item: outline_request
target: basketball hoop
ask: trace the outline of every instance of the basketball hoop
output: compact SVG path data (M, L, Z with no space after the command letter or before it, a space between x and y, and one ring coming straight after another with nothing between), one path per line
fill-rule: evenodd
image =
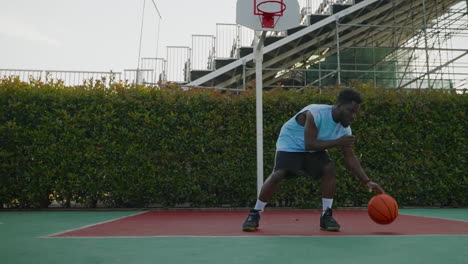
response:
M298 1L299 0L237 0L236 9L236 23L256 31L285 31L299 26L301 19L300 7Z
M282 17L286 9L286 4L282 1L284 0L270 0L261 2L257 4L256 0L254 2L254 15L255 15L259 16L261 24L263 28L274 28L280 17ZM267 11L264 5L270 5L273 4L278 5L279 9L278 11Z

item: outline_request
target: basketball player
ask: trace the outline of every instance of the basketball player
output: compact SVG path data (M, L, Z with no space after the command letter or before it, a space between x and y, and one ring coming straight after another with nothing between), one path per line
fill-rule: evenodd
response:
M276 144L276 153L275 164L272 174L265 180L254 208L250 210L249 214L243 225L243 231L254 231L259 227L260 214L273 195L281 181L296 177L299 170L305 171L311 178L321 178L322 205L323 209L320 219L320 228L328 231L339 231L340 226L332 216L332 205L336 187L336 175L333 163L326 150L334 147L341 149L346 167L370 190L374 190L378 193L384 193L383 189L366 175L352 149L355 139L352 135L350 125L355 121L359 106L362 101L360 94L356 91L351 89L345 89L340 92L334 105L311 104L304 108L283 125Z

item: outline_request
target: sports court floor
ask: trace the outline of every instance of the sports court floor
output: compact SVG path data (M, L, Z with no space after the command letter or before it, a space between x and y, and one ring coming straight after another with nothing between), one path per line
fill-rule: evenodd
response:
M58 263L137 263L266 263L270 264L315 263L383 263L441 263L468 264L468 209L400 209L399 216L391 225L377 225L370 220L365 210L334 210L334 217L342 226L341 232L326 232L319 229L319 210L267 210L262 215L260 231L252 233L241 232L241 225L248 211L186 210L144 211L0 211L0 264L35 263L53 264Z

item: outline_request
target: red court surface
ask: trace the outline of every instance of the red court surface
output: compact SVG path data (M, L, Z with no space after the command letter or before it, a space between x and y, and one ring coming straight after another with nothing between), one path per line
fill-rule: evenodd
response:
M255 232L242 232L241 227L247 215L247 211L178 211L150 211L123 218L52 235L49 237L144 237L167 236L213 236L217 237L254 236L361 236L384 235L468 235L468 222L435 218L405 215L400 215L393 223L386 225L380 225L373 222L369 217L366 210L334 210L334 217L341 225L341 232L329 232L320 230L319 219L321 211L313 210L265 211L261 216L260 229Z

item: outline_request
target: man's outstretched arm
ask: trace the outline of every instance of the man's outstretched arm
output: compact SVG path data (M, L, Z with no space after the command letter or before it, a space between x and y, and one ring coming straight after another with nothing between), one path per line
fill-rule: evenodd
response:
M344 161L345 165L362 183L366 185L369 190L374 190L378 193L384 193L384 191L382 187L376 183L369 179L369 178L365 172L362 168L360 162L357 157L356 157L352 148L350 147L343 147L342 150L344 157Z

